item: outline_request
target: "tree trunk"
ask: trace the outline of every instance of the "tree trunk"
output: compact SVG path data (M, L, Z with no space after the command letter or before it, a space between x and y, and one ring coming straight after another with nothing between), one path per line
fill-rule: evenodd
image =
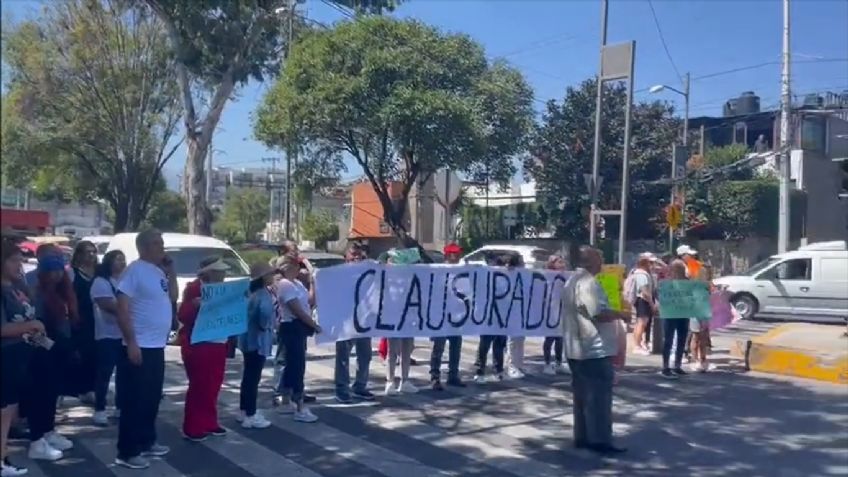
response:
M188 149L184 174L184 181L183 185L185 193L189 234L212 236L212 214L207 203L205 181L205 170L204 165L210 141L204 140L204 135L192 135L187 135Z
M113 227L115 234L128 231L129 219L129 205L128 200L121 199L119 198L117 202L112 204L113 209L115 216Z

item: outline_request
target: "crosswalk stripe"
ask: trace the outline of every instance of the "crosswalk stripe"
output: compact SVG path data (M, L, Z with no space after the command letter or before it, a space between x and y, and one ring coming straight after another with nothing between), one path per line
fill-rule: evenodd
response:
M96 461L104 466L109 470L109 474L118 477L137 477L140 471L121 467L114 464L117 452L116 448L117 428L114 426L107 431L98 432L96 436L90 437L84 437L76 441L90 451ZM165 461L161 459L150 459L150 467L144 471L144 477L180 477L185 475L172 467ZM89 475L88 470L81 472L75 475Z

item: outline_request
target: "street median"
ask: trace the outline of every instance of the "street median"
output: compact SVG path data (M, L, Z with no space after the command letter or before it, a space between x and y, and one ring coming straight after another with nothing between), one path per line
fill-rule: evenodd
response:
M732 354L745 359L747 368L752 371L811 379L840 384L848 384L848 338L844 336L845 328L839 326L793 323L779 326L750 340L737 342Z

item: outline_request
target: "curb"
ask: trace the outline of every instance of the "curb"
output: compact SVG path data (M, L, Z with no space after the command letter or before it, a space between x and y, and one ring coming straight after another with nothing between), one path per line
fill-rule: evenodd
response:
M848 341L844 350L829 353L812 349L799 348L771 343L776 337L792 330L791 326L784 325L771 330L761 336L756 337L751 340L739 340L731 350L731 355L740 358L744 358L746 370L809 379L837 384L848 384Z

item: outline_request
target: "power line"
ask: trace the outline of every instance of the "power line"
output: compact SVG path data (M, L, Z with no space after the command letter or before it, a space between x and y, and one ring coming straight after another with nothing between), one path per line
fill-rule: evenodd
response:
M671 64L681 83L683 82L683 77L677 67L671 55L665 39L655 10L653 4L651 0L647 0L648 5L649 5L656 28L663 47L668 58Z

